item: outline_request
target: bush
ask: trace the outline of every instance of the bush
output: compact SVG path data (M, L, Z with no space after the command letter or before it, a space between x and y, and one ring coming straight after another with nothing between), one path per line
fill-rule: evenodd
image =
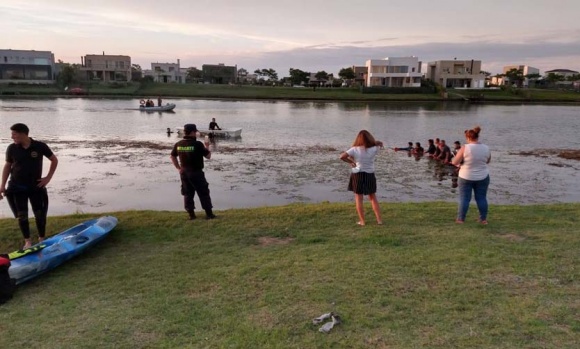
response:
M380 94L378 93L385 94L423 94L436 93L436 88L432 86L416 87L390 87L374 86L372 87L362 87L360 91L364 94Z

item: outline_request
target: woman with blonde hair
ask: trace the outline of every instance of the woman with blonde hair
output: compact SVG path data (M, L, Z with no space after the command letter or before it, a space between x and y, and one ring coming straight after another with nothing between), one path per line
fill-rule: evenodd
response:
M452 164L460 167L458 176L459 200L458 215L457 213L456 223L460 224L464 223L473 192L479 212L479 222L485 225L487 224L488 204L486 196L490 180L488 165L491 159L491 155L488 146L479 142L479 135L482 129L478 126L473 129L466 130L465 135L467 143L461 147L453 159Z
M351 148L341 154L340 159L348 163L352 166L352 172L347 190L355 192L356 211L359 217L358 225L365 226L365 221L363 201L364 195L368 195L378 224L383 224L382 222L379 204L375 194L376 192L376 182L374 162L379 147L383 147L383 142L375 140L373 136L366 130L362 130L358 134L353 143Z

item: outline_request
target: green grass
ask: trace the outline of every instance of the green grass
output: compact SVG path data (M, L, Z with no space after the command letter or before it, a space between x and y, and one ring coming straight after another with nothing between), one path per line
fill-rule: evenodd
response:
M204 85L200 84L163 84L155 83L144 86L139 92L142 96L154 96L158 95L167 96L209 98L255 99L288 99L311 100L427 100L440 100L439 96L435 94L362 94L359 89L347 88L317 88L315 92L312 88L275 87L257 86Z
M0 308L0 348L420 348L577 348L580 335L580 235L578 231L580 204L533 206L491 206L489 226L474 223L476 208L472 208L465 225L453 224L455 205L444 203L382 204L385 226L374 225L367 206L368 226L358 228L353 204L324 204L221 211L217 220L186 222L184 212L131 211L115 213L121 222L104 242L72 261L20 287L14 299ZM21 243L15 220L0 220L0 250L9 251ZM328 311L338 312L345 321L329 334L321 334L310 320ZM49 218L50 230L56 232L96 215L76 215ZM260 238L272 238L282 244L262 244Z
M175 84L149 83L142 86L138 83L103 85L94 83L88 87L81 84L88 92L89 96L150 97L160 96L169 97L243 99L274 100L311 100L334 101L442 101L441 97L437 94L363 94L356 88L317 88L315 92L310 88L251 86L210 85L198 84ZM533 89L507 90L460 90L448 89L448 96L450 101L463 101L468 97L483 94L485 102L580 102L580 93L571 91L564 91ZM53 85L46 86L34 85L0 85L0 95L39 96L54 96L63 95L62 91Z

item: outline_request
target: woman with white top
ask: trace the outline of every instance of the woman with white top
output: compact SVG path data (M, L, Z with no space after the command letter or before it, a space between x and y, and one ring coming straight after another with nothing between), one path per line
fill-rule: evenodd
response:
M488 166L491 159L491 155L488 146L479 142L479 134L482 129L478 126L473 129L465 131L467 143L461 148L453 159L452 163L456 166L460 166L458 178L459 198L459 205L456 223L460 224L464 223L471 199L473 191L479 212L479 222L483 224L487 224L488 205L486 196L490 180Z
M351 148L341 154L340 159L348 163L352 166L352 172L347 190L355 192L355 198L356 208L359 218L358 225L364 226L365 222L363 200L364 195L368 195L378 224L382 224L379 204L375 194L376 192L376 181L374 163L375 157L378 151L378 147L383 147L383 142L375 140L373 136L367 130L361 130L358 134Z

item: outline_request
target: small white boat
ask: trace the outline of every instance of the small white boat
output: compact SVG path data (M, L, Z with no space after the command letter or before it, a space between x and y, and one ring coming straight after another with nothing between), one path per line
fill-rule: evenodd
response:
M215 137L232 138L237 138L241 137L242 128L233 128L231 129L212 130L206 129L198 129L198 132L201 136L213 134ZM176 129L178 134L183 134L183 127L182 129L181 127Z
M146 107L142 105L137 109L134 110L137 110L149 112L164 111L172 111L176 106L177 105L173 104L168 103L168 104L160 106Z

